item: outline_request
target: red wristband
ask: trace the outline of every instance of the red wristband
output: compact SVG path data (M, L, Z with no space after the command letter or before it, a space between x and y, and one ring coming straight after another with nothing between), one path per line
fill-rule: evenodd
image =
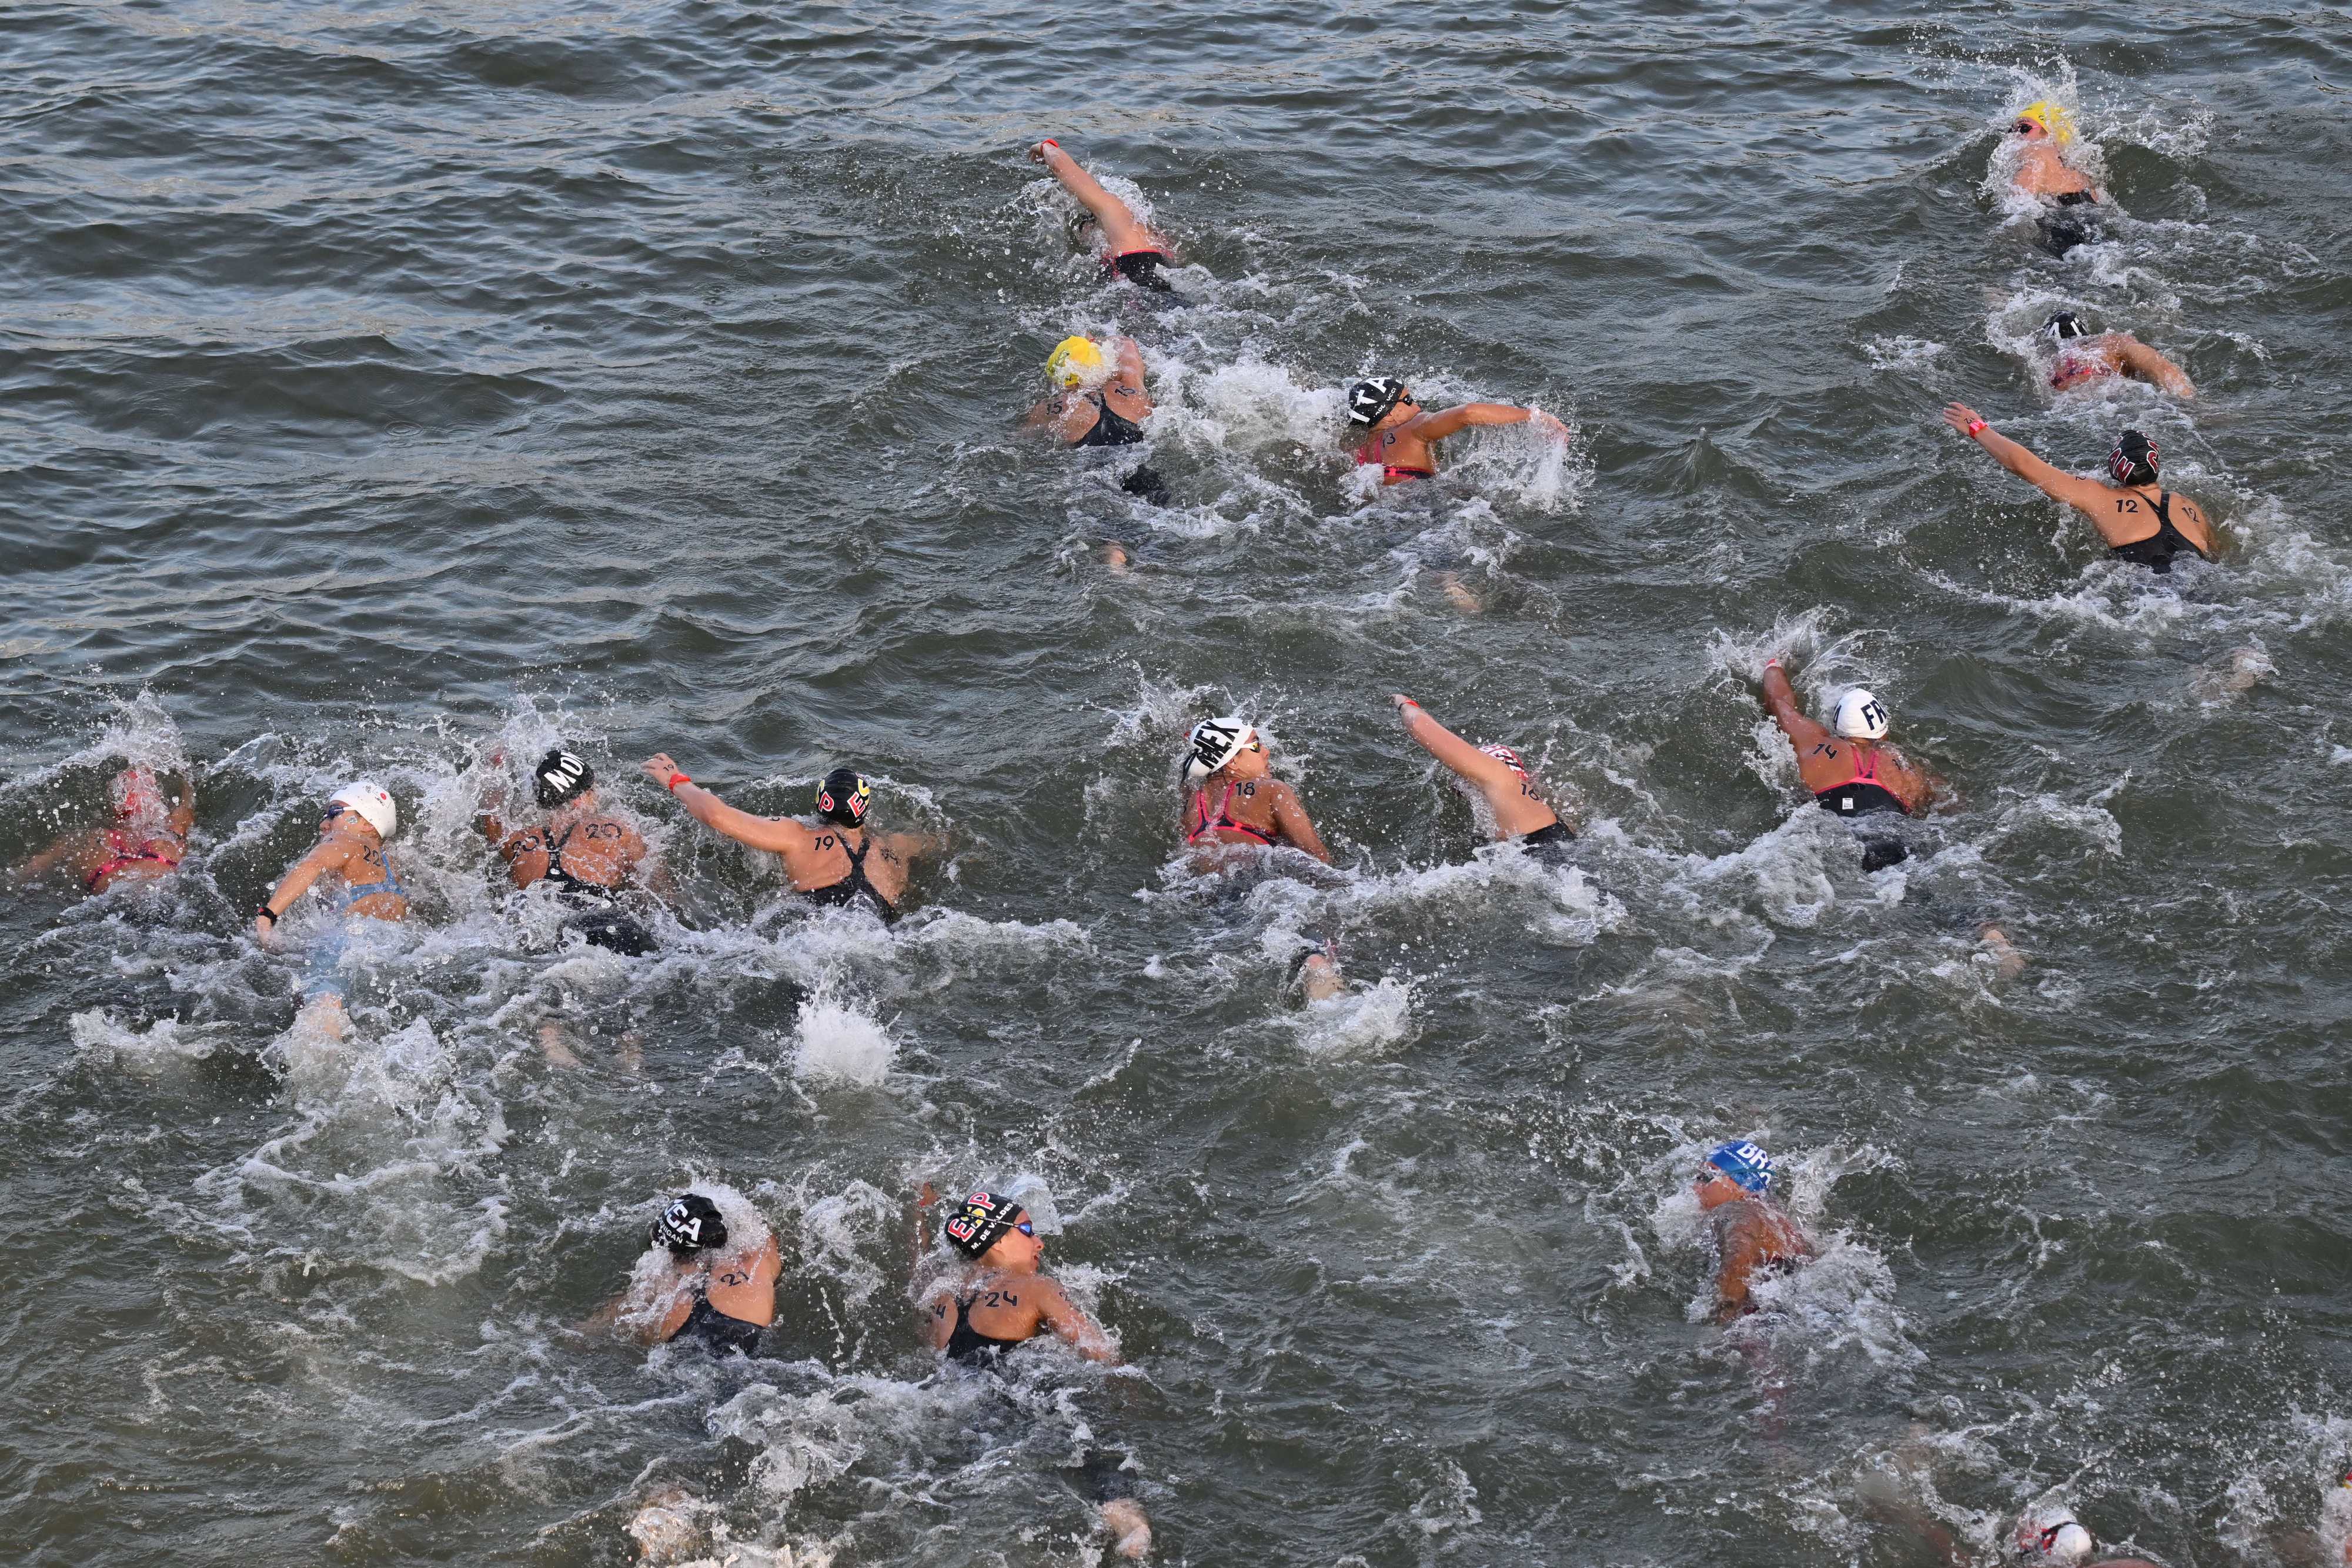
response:
M1972 438L1989 427L1987 422L1979 418L1971 421L1966 427L1966 434Z
M679 784L692 782L691 779L687 775L681 772L674 772L671 776L667 784L667 789L674 791Z

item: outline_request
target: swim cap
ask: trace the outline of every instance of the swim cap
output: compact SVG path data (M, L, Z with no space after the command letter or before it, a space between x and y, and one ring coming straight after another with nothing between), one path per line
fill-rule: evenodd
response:
M110 797L116 817L126 820L151 812L161 812L163 804L157 781L152 771L145 767L134 764L122 769L110 782Z
M2074 1564L2090 1556L2095 1546L2089 1532L2074 1519L2070 1511L2062 1506L2051 1505L2031 1511L2021 1518L2011 1544L2015 1556L2033 1563Z
M730 1233L714 1202L699 1193L688 1192L673 1199L653 1223L649 1236L650 1244L667 1248L672 1253L683 1256L700 1249L724 1248Z
M1406 392L1405 382L1396 378L1379 375L1360 382L1349 391L1347 401L1348 417L1349 423L1368 426L1375 425L1398 405Z
M2078 315L2072 311L2056 311L2046 318L2042 329L2043 332L2061 341L2089 335L2089 329L2082 323Z
M1045 369L1049 382L1066 389L1076 388L1107 367L1107 361L1099 347L1091 339L1082 336L1074 336L1060 341L1049 356Z
M1007 1197L982 1190L972 1192L943 1224L946 1241L966 1259L976 1261L1024 1217L1024 1209Z
M357 815L374 828L381 838L388 840L395 831L398 820L395 804L388 793L371 781L356 781L345 787L331 798L330 804L342 807Z
M560 747L552 748L540 760L535 770L534 795L537 804L543 809L551 809L572 800L593 787L596 776L585 760Z
M2126 430L2120 434L2111 453L2108 467L2118 482L2127 485L2143 485L2155 482L2158 474L2158 448L2142 434L2133 430Z
M1849 738L1881 739L1888 733L1888 711L1881 702L1866 689L1857 687L1849 690L1839 700L1834 717L1833 728L1839 736Z
M816 798L816 808L823 818L845 827L859 827L867 811L872 794L872 785L866 778L850 768L843 767L829 772L820 786Z
M1517 753L1508 747L1498 744L1489 744L1478 747L1479 751L1502 762L1522 779L1529 776Z
M1232 760L1256 736L1254 727L1235 715L1202 720L1194 726L1187 737L1190 752L1185 762L1186 781L1198 783Z
M1730 1142L1719 1145L1707 1155L1707 1164L1721 1172L1736 1184L1749 1193L1761 1195L1766 1191L1776 1168L1775 1164L1762 1148L1749 1142Z
M2063 107L2051 100L2038 100L2019 111L2017 118L2032 120L2039 125L2061 146L2072 141L2074 133L2071 115Z

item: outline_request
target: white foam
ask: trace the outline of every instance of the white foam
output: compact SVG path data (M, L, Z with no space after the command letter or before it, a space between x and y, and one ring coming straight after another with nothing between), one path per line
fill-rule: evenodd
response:
M215 1054L219 1029L209 1026L186 1027L174 1019L158 1019L143 1030L117 1020L110 1009L97 1009L73 1014L68 1026L75 1049L94 1065L123 1068L145 1075L154 1075L175 1065L202 1061Z
M886 1082L896 1057L896 1047L883 1025L870 1015L820 990L803 1003L800 1009L793 1061L793 1077L805 1081L873 1087Z
M1329 1061L1376 1056L1407 1041L1416 1033L1410 984L1391 977L1384 977L1370 986L1351 986L1333 997L1308 1002L1297 1020L1302 1050L1310 1057Z

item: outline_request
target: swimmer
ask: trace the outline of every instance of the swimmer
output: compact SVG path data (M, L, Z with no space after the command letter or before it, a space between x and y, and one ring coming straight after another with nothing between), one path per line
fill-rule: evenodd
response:
M1051 138L1029 149L1028 159L1043 165L1089 215L1081 225L1080 238L1100 246L1107 275L1121 277L1139 287L1172 295L1175 291L1161 274L1175 247L1163 236L1141 223L1121 200L1106 190Z
M2086 514L2114 558L2148 566L2157 573L2168 573L2177 556L2214 559L2211 525L2199 507L2184 496L2165 491L2158 483L2158 448L2135 429L2120 433L2107 463L2115 483L2080 478L2061 471L1996 431L1970 407L1955 402L1944 410L1944 422L1982 446L1998 463L2051 497Z
M152 883L170 874L185 856L194 818L192 789L184 779L176 778L169 803L155 773L135 763L116 774L108 786L113 815L110 826L66 835L20 866L17 875L26 881L43 877L63 865L89 894L103 894L115 887Z
M826 775L814 798L820 824L815 829L791 818L766 819L729 806L682 772L667 753L659 753L641 764L642 771L672 792L688 812L706 826L749 847L779 854L792 886L817 906L849 906L861 899L887 923L898 919L909 874L908 861L942 848L939 841L918 833L869 833L864 822L873 796L871 781L850 768L838 768Z
M1069 1301L1056 1281L1039 1271L1044 1248L1026 1212L1008 1197L980 1189L954 1207L941 1227L945 1242L961 1260L933 1278L917 1299L922 1333L935 1353L971 1366L992 1366L1020 1345L1052 1332L1093 1363L1118 1364L1118 1349L1103 1330ZM1139 1559L1150 1550L1150 1530L1143 1511L1130 1497L1097 1496L1101 1516L1121 1556ZM927 1183L917 1198L916 1243L919 1260L924 1249L923 1211L939 1201ZM1098 1482L1117 1489L1118 1471L1089 1465Z
M1811 1246L1784 1212L1766 1197L1776 1166L1764 1150L1750 1142L1723 1143L1709 1153L1694 1186L1702 1213L1707 1218L1717 1265L1717 1322L1724 1326L1756 1310L1751 1286L1759 1271L1789 1271L1812 1255Z
M1761 701L1796 750L1801 780L1821 805L1843 819L1889 811L1906 816L1924 813L1933 789L1933 780L1892 747L1881 745L1890 727L1888 710L1873 694L1857 686L1842 695L1833 716L1834 731L1804 715L1778 657L1767 661L1761 685Z
M2038 198L2053 209L2087 208L2100 204L2104 197L2089 178L2065 162L2063 152L2075 140L2071 118L2063 107L2047 99L2025 107L2009 125L2007 135L2018 150L2010 182L2018 192ZM2053 212L2037 224L2043 247L2058 256L2096 237L2096 232L2084 216Z
M1059 392L1034 405L1022 422L1022 430L1045 430L1072 447L1110 447L1138 444L1146 440L1142 423L1154 410L1145 388L1144 364L1134 340L1121 336L1108 340L1109 357L1093 339L1076 335L1058 343L1046 362L1046 378ZM1121 480L1121 490L1165 505L1169 494L1164 479L1146 464Z
M2179 367L2126 331L2092 334L2075 312L2058 310L2046 319L2038 336L2055 345L2055 355L2048 366L2047 382L2053 392L2067 392L2114 377L2146 381L2179 398L2194 397L2195 390Z
M1424 413L1413 400L1406 383L1395 377L1377 376L1358 382L1347 396L1347 415L1349 424L1368 432L1368 438L1353 453L1358 465L1380 465L1383 486L1435 476L1436 456L1432 444L1469 427L1528 423L1541 434L1565 444L1570 438L1564 423L1549 414L1513 405L1475 402L1435 413Z
M2062 1568L2158 1568L2141 1557L2100 1553L2092 1534L2075 1520L2072 1509L2053 1502L2027 1511L2019 1520L2007 1542L2006 1559L2017 1563L2057 1565Z
M304 988L306 1002L297 1024L338 1040L347 1028L340 968L347 920L361 918L399 923L409 914L409 894L392 867L383 844L397 829L398 813L391 795L371 781L355 781L333 795L319 825L319 842L284 873L256 910L253 931L257 941L272 944L278 924L303 894L316 889L334 920L314 941Z
M476 825L508 866L513 885L520 891L544 883L562 903L577 912L566 923L590 944L624 956L642 956L653 951L654 938L642 924L619 905L624 885L636 877L651 852L635 824L601 809L593 768L578 756L558 747L550 750L534 768L533 800L550 814L545 826L514 829L500 820L502 787L485 798Z
M621 1324L638 1343L691 1343L716 1354L758 1355L762 1333L774 1322L781 1260L774 1236L764 1227L734 1240L718 1206L703 1193L688 1191L671 1200L653 1223L647 1239L648 1254L667 1253L665 1260L640 1259L627 1290L580 1327L582 1334L603 1338Z
M1531 849L1572 841L1575 834L1545 800L1541 788L1512 748L1497 744L1475 747L1451 732L1409 697L1395 694L1391 698L1410 737L1454 774L1475 788L1493 814L1492 834L1497 841L1517 841Z
M1183 779L1191 790L1181 823L1196 871L1213 871L1233 857L1221 852L1227 846L1270 848L1285 844L1329 865L1332 859L1290 786L1269 778L1267 753L1255 728L1236 716L1201 720L1188 735ZM1301 981L1308 1000L1321 1000L1338 993L1341 981L1338 964L1327 945L1306 957ZM1212 789L1219 791L1213 812L1209 802Z

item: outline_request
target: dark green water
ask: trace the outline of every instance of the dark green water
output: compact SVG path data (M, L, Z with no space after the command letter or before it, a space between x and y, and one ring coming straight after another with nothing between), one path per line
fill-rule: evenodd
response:
M2305 1563L2351 1443L2346 977L2352 560L2344 535L2352 26L2342 7L1239 6L304 6L183 1L10 9L0 183L10 218L0 364L6 611L0 852L13 862L101 813L111 758L186 762L198 780L197 854L164 890L93 900L9 894L0 1465L16 1543L34 1564L624 1563L637 1501L684 1482L743 1563L1082 1564L1102 1549L1063 1464L1087 1441L1132 1453L1164 1563L1924 1564L1920 1515L1987 1563L2002 1521L2054 1489L2097 1533L2175 1564ZM1004 1386L936 1374L907 1312L906 1194L919 1178L1019 1185L1052 1234L1048 1261L1123 1340L1129 1374L1041 1354ZM577 743L659 841L686 889L654 960L556 950L547 911L509 906L468 822L489 759ZM247 942L240 915L308 839L320 798L358 771L394 789L419 919L366 958L346 1052L289 1049L299 959ZM562 1337L621 1283L657 1197L690 1179L730 1184L777 1223L787 1265L773 1362L723 1368ZM768 864L703 834L630 771L657 747L740 805L785 812L840 759L882 777L881 819L950 837L902 925L803 915ZM1864 876L1844 828L1807 809L1746 680L1777 649L1812 695L1862 681L1956 793L1899 870ZM1177 873L1172 759L1192 718L1256 715L1347 874L1219 890ZM2222 561L2158 582L1940 427L1953 397L2076 472L2135 423L2221 528ZM1729 1338L1708 1325L1685 1177L1703 1145L1752 1134L1781 1155L1824 1255ZM1058 337L1131 331L1149 358L1167 510L1009 434ZM1375 368L1433 395L1540 403L1577 429L1565 463L1510 430L1455 442L1441 481L1371 497L1345 459L1339 396ZM1568 871L1474 850L1469 810L1394 726L1391 691L1538 761L1585 833ZM2032 249L1986 183L2004 116L2053 92L2073 103L2127 218L2063 264ZM1021 146L1048 133L1136 192L1183 244L1185 308L1102 288ZM2162 347L2205 394L2042 395L2028 334L2061 305ZM1285 986L1308 932L1337 935L1355 988L1308 1009ZM2029 959L2005 978L1974 933L1991 918ZM587 1042L576 1073L541 1060L549 1020Z

